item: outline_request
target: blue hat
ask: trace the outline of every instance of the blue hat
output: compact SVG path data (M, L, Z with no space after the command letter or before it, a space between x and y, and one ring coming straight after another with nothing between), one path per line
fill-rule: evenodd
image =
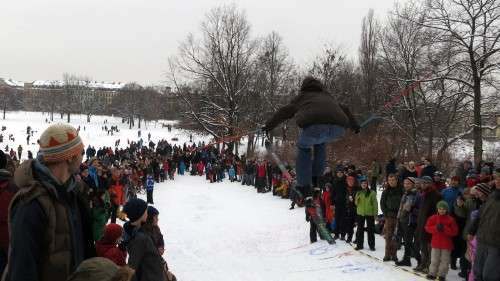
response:
M358 177L358 181L361 183L362 182L366 182L367 181L367 177L363 175L362 175Z
M419 181L423 183L433 183L433 179L429 176L424 176L422 177L421 177Z

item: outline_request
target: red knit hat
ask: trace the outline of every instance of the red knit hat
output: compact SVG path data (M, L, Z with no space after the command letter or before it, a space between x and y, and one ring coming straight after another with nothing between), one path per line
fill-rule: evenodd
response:
M62 162L80 154L81 154L84 148L82 141L75 128L70 125L60 123L62 124L55 124L48 127L42 134L39 141L40 147L40 154L43 158L43 162L52 163Z
M111 224L106 225L102 239L104 242L113 243L120 237L121 237L123 232L123 228L119 225L114 223L109 223Z

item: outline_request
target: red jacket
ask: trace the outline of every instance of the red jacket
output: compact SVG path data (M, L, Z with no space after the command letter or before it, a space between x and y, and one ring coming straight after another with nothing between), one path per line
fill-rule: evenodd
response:
M324 209L323 212L324 212L324 216L327 222L330 223L333 221L334 217L333 212L331 206L331 199L330 192L326 191L324 191L322 195L322 200Z
M265 177L266 175L266 165L264 164L262 164L257 166L257 177Z
M443 182L435 182L433 183L433 187L436 191L440 192L444 189L446 188L446 184Z
M109 190L110 196L114 205L119 206L124 205L125 201L124 186L119 183L120 182L115 182L114 184L110 186Z
M432 248L448 250L452 251L454 247L452 238L458 234L458 227L456 223L454 218L447 214L443 215L436 214L428 218L425 226L425 230L432 235L431 246ZM438 223L443 225L443 232L438 231L437 227Z
M116 244L106 244L102 241L98 241L95 243L96 249L96 253L98 257L102 257L107 258L115 263L116 265L121 266L125 266L126 262L127 252L118 248Z

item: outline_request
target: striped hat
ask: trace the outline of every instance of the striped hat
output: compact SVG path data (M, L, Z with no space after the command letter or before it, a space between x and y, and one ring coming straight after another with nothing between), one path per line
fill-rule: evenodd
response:
M480 183L473 187L476 191L481 193L487 197L489 196L492 191L492 189L488 184L484 183Z
M40 154L44 162L49 163L55 163L67 160L82 153L84 146L80 137L79 136L77 130L70 125L60 123L49 126L42 134L39 141L40 149Z

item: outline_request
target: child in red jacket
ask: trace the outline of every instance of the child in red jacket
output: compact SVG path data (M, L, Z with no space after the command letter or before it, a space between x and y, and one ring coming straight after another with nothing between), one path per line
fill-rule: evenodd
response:
M436 280L436 273L439 281L445 281L450 264L451 250L452 252L454 246L452 238L458 234L458 227L453 217L447 214L449 209L449 207L445 200L437 203L438 213L430 217L427 221L425 226L425 230L432 235L431 244L432 251L431 252L431 262L427 279L432 280Z
M125 266L127 254L126 250L118 245L120 241L123 232L123 228L117 224L111 223L106 226L102 239L96 242L96 252L98 257L102 257L107 258L112 261L119 266Z

